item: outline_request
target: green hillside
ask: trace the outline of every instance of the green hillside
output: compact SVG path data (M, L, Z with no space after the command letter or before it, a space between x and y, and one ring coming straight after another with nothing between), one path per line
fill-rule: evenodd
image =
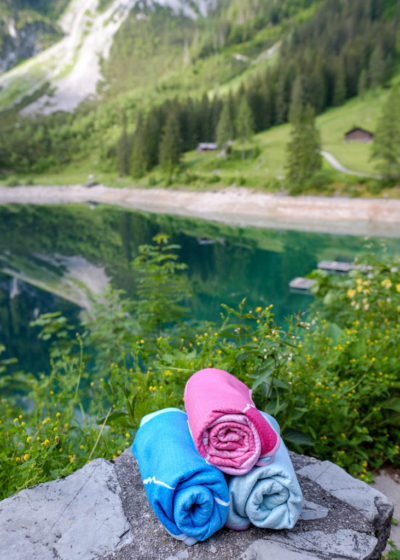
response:
M280 190L290 129L287 123L292 106L298 103L312 105L318 115L317 123L322 139L322 149L333 155L347 169L372 175L376 173L370 159L370 145L343 143L343 134L356 125L373 131L389 85L398 72L400 10L395 0L356 0L352 3L329 0L259 0L219 1L215 10L204 17L199 14L195 19L156 4L154 8L139 5L133 9L115 36L109 58L104 60L102 70L104 80L99 87L100 98L85 101L73 114L63 112L23 119L15 126L17 111L33 100L27 98L14 108L0 113L0 173L10 185L17 177L49 183L85 181L90 174L99 180L121 185L134 183L144 185L180 183L192 188L233 184ZM236 127L239 106L244 97L250 108L255 136L244 148L246 159L242 158L235 139L233 155L226 160L211 154L200 154L193 150L199 142L216 140L218 123L224 107L229 105L232 123ZM181 169L167 174L159 166L160 149L168 119L174 113L176 120L177 142L185 153ZM324 170L316 183L343 183L345 188L352 179L332 170L328 163L324 163ZM31 2L45 14L47 2Z

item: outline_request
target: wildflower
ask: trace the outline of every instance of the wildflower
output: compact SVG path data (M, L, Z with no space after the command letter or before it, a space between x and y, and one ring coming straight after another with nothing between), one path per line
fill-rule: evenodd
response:
M125 433L125 437L128 438L130 438L130 434L129 433Z
M26 441L28 444L31 443L32 439L32 437L30 436L28 437L27 437Z
M400 284L399 282L396 286L396 290L399 294L400 292Z
M26 454L23 456L23 460L25 461L28 461L30 458L30 454Z
M21 461L20 457L16 457L15 461L16 459L16 462L20 462Z
M13 422L16 423L18 422L18 418L14 418Z
M46 447L50 444L50 441L47 439L45 439L45 441L41 444Z
M56 415L57 418L60 418L61 414L60 412L57 412Z
M258 308L257 306L255 310L258 314L259 313L262 311L262 307L258 306Z
M354 289L348 289L347 291L347 295L350 299L354 298L354 297L356 294L356 290Z
M387 279L382 280L381 285L383 287L386 289L390 289L392 287L392 283L390 279L386 278Z

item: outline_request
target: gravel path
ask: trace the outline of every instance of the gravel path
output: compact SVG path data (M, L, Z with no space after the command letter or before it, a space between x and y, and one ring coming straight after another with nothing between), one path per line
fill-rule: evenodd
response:
M321 150L320 153L335 169L349 175L364 177L373 177L370 175L365 173L354 171L349 170L342 165L333 155L325 151Z

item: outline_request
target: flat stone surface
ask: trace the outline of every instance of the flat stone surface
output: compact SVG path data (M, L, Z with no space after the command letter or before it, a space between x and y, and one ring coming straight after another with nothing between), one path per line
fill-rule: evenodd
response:
M305 508L294 530L273 531L254 528L241 532L224 529L205 542L189 547L169 536L155 516L147 500L137 465L129 449L115 461L96 460L66 479L40 485L24 491L0 503L0 560L189 560L302 560L331 559L378 560L389 536L393 506L385 496L366 484L354 479L334 464L299 455L291 454L305 498Z
M397 522L397 525L392 525L391 529L390 540L400 549L400 473L399 469L398 472L382 470L374 477L375 482L374 487L388 497L394 503L394 518ZM390 549L388 548L386 552Z
M131 527L124 514L120 497L120 487L114 467L109 461L96 460L66 478L24 490L12 497L0 502L0 560L82 560L92 558L118 550L133 538Z

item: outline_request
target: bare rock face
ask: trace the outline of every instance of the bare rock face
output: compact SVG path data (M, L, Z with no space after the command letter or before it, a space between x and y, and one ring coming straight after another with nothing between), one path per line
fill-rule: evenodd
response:
M0 560L169 560L297 560L338 559L376 560L380 558L389 536L393 506L384 495L362 482L353 478L339 467L327 461L321 462L313 458L291 454L306 502L302 515L294 530L273 531L254 528L241 532L223 529L207 541L188 548L168 535L155 516L147 500L137 465L131 453L128 449L114 462L98 459L66 478L27 489L0 503Z

